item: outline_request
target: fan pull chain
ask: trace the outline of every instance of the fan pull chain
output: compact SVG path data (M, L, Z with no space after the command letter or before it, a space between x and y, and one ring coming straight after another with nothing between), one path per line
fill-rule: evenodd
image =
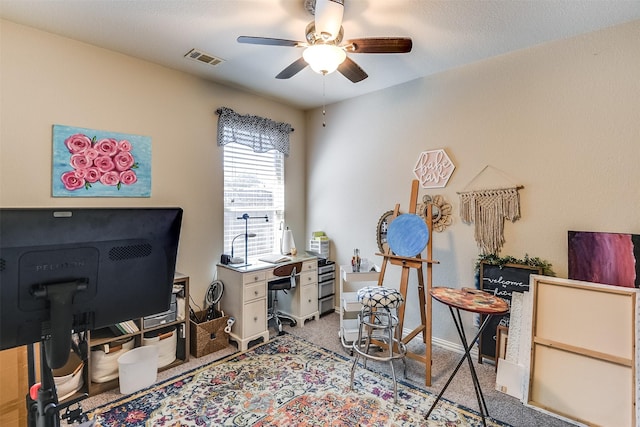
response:
M326 102L325 89L326 73L323 73L322 78L322 88L323 104L322 108L323 122L322 126L326 128L326 113L325 106Z

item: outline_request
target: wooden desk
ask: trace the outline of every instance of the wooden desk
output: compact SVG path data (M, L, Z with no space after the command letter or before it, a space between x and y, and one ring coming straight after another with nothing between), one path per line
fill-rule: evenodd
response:
M509 309L507 302L500 298L481 290L465 288L457 289L442 287L433 287L430 292L434 299L448 306L465 351L457 366L425 416L427 420L435 407L463 363L467 359L474 386L479 408L484 426L486 426L486 417L488 413L486 404L470 353L470 349L475 345L493 315L502 315L508 313ZM460 310L487 315L472 341L468 345L460 313Z
M272 264L250 259L250 265L236 268L232 265L217 264L217 279L224 283L224 291L221 301L221 307L225 314L236 319L230 334L230 339L238 342L238 349L242 351L246 350L250 342L259 339L267 342L269 335L267 318L268 302L268 282L282 278L274 276L273 271L275 267L295 262L303 262L303 267L298 277L297 286L286 294L279 294L278 298L280 311L287 314L296 320L298 327L303 327L306 320L319 317L318 303L317 257L304 256L290 257L291 261L278 264Z

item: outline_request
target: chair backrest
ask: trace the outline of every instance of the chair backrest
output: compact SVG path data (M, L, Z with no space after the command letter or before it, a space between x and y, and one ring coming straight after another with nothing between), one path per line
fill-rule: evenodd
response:
M282 283L282 280L274 281L276 282L269 283L269 290L277 290L290 289L296 287L296 281L295 277L302 269L302 262L297 262L295 263L287 264L276 267L273 271L274 276L283 277L289 277L289 282Z
M300 273L302 269L302 262L297 262L293 263L277 266L273 271L273 275L281 277L290 276Z

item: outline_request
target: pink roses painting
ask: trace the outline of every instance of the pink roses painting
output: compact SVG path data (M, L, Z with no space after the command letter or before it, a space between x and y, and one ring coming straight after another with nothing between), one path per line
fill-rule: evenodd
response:
M134 170L139 167L132 154L132 145L127 139L119 140L112 138L96 139L96 137L90 138L86 134L78 133L72 135L65 139L64 143L70 154L69 164L73 170L62 173L60 178L65 188L71 191L83 188L87 190L91 188L92 184L99 183L108 186L115 186L119 191L122 185L131 185L137 182L137 176Z
M151 166L152 162L151 151L151 137L140 135L54 124L52 138L53 147L52 158L52 197L151 197Z

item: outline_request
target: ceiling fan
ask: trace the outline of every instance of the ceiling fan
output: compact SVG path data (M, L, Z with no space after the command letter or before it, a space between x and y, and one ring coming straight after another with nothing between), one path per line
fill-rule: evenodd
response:
M315 71L324 75L337 71L354 83L360 82L368 77L367 73L349 57L346 53L406 53L412 51L412 38L400 37L379 37L348 39L343 43L343 35L342 20L344 8L344 0L305 0L305 5L310 12L314 14L315 19L307 25L305 32L305 42L285 39L247 36L239 36L237 42L250 44L304 48L302 56L284 69L275 77L279 79L288 79L295 75L308 65Z

